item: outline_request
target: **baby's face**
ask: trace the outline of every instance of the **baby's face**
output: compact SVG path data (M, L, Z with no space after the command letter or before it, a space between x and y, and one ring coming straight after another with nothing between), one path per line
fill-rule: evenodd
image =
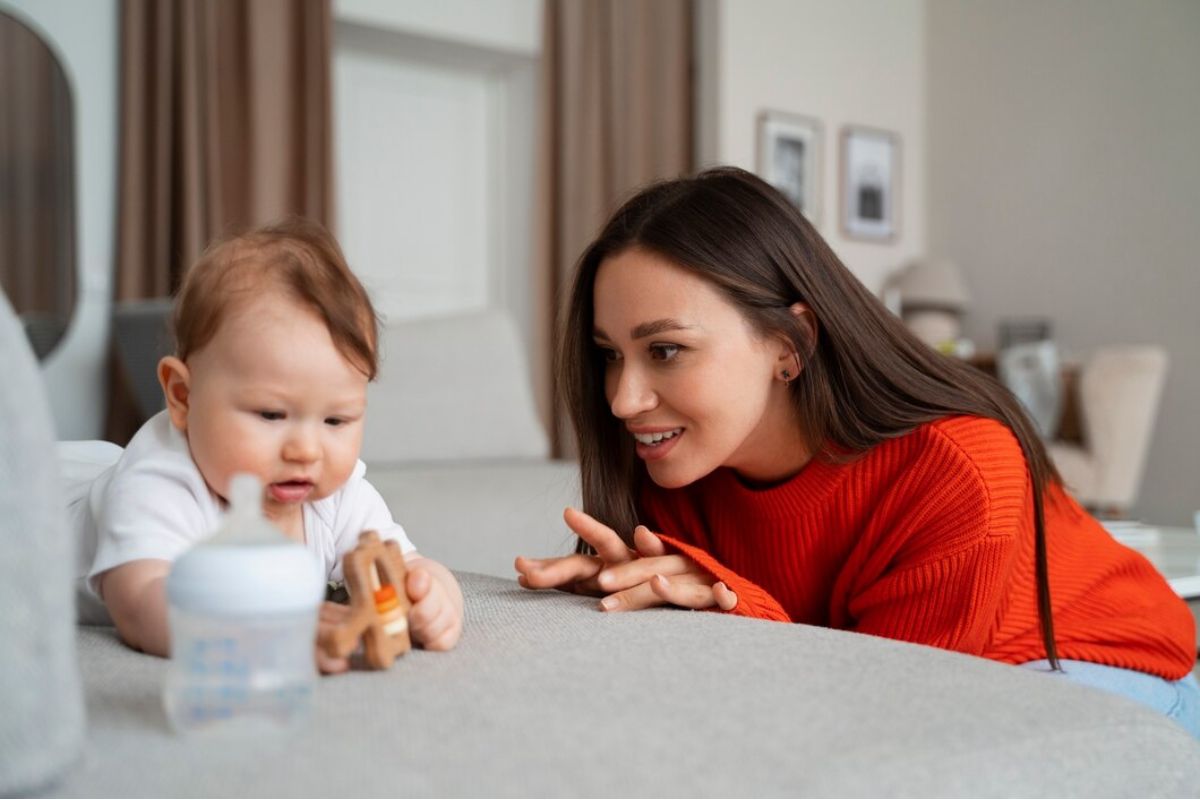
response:
M186 433L192 456L210 488L227 499L230 478L239 471L257 475L264 484L264 510L267 516L285 529L296 530L303 503L330 496L348 481L360 451L366 406L368 378L341 355L321 318L313 310L277 292L268 291L240 304L223 320L214 339L188 359L190 401L186 421Z

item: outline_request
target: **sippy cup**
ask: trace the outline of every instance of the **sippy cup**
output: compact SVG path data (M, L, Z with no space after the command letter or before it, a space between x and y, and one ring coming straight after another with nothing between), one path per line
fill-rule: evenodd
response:
M164 690L164 702L168 719L175 731L188 732L204 729L260 728L263 724L285 726L307 715L316 679L314 645L318 612L325 585L316 561L303 546L289 540L263 517L261 508L262 486L255 476L240 473L231 480L229 512L215 534L175 560L167 581L172 657Z

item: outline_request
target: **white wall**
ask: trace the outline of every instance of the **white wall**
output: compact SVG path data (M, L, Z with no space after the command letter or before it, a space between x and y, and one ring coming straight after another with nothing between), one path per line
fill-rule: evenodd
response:
M537 64L541 45L541 0L449 0L438 3L339 0L335 3L334 98L338 234L349 260L387 320L500 307L516 319L527 346L532 342L532 206Z
M75 312L65 336L42 366L59 439L96 439L103 434L107 382L106 359L115 250L116 169L117 154L117 0L89 0L86 4L69 0L0 0L0 8L36 30L49 44L61 61L73 94L75 114L75 140L79 289Z
M1051 319L1060 344L1077 355L1109 343L1162 343L1171 355L1171 369L1136 513L1154 523L1188 524L1200 503L1200 255L1200 158L1196 150L1200 125L1200 3L1171 0L1068 0L981 3L970 0L937 0L929 3L929 240L931 250L959 261L975 298L966 321L968 334L987 346L993 344L998 319L1034 314Z
M909 258L925 252L925 0L895 0L885 3L872 0L702 0L699 7L697 112L698 116L697 149L702 165L726 163L754 170L756 158L756 116L766 108L816 118L823 125L822 216L818 229L850 269L870 288L877 292L886 274ZM898 132L901 143L900 235L893 244L867 243L845 239L839 228L838 144L841 128L852 123Z
M542 0L377 0L335 0L333 10L335 20L399 31L424 37L533 56L540 52Z

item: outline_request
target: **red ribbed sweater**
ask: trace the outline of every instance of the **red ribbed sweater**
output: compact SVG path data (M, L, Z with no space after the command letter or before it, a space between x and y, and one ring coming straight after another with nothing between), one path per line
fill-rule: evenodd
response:
M732 471L723 468L682 489L666 490L649 483L641 498L642 520L671 546L691 556L738 594L737 615L839 628L955 650L1014 664L1045 658L1037 612L1031 483L1017 440L1003 424L981 418L956 416L925 425L904 436L878 445L858 459L841 465L814 458L797 476L777 486L758 490L744 485ZM1046 494L1045 516L1053 615L1059 657L1133 669L1171 679L1183 678L1196 658L1195 626L1189 610L1144 557L1118 543L1063 490L1053 486Z

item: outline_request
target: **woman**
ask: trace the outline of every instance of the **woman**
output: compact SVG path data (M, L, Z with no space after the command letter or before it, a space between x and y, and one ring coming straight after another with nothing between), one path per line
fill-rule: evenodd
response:
M1066 494L1037 434L1013 397L994 380L921 344L850 274L802 215L777 191L747 172L727 167L648 187L619 209L579 262L562 340L558 376L579 440L584 512L568 509L565 520L581 539L580 553L562 558L516 560L522 586L600 594L604 610L631 610L665 604L859 631L1046 669L1147 702L1200 736L1200 688L1189 674L1195 655L1195 628L1188 609L1143 557L1117 543Z

